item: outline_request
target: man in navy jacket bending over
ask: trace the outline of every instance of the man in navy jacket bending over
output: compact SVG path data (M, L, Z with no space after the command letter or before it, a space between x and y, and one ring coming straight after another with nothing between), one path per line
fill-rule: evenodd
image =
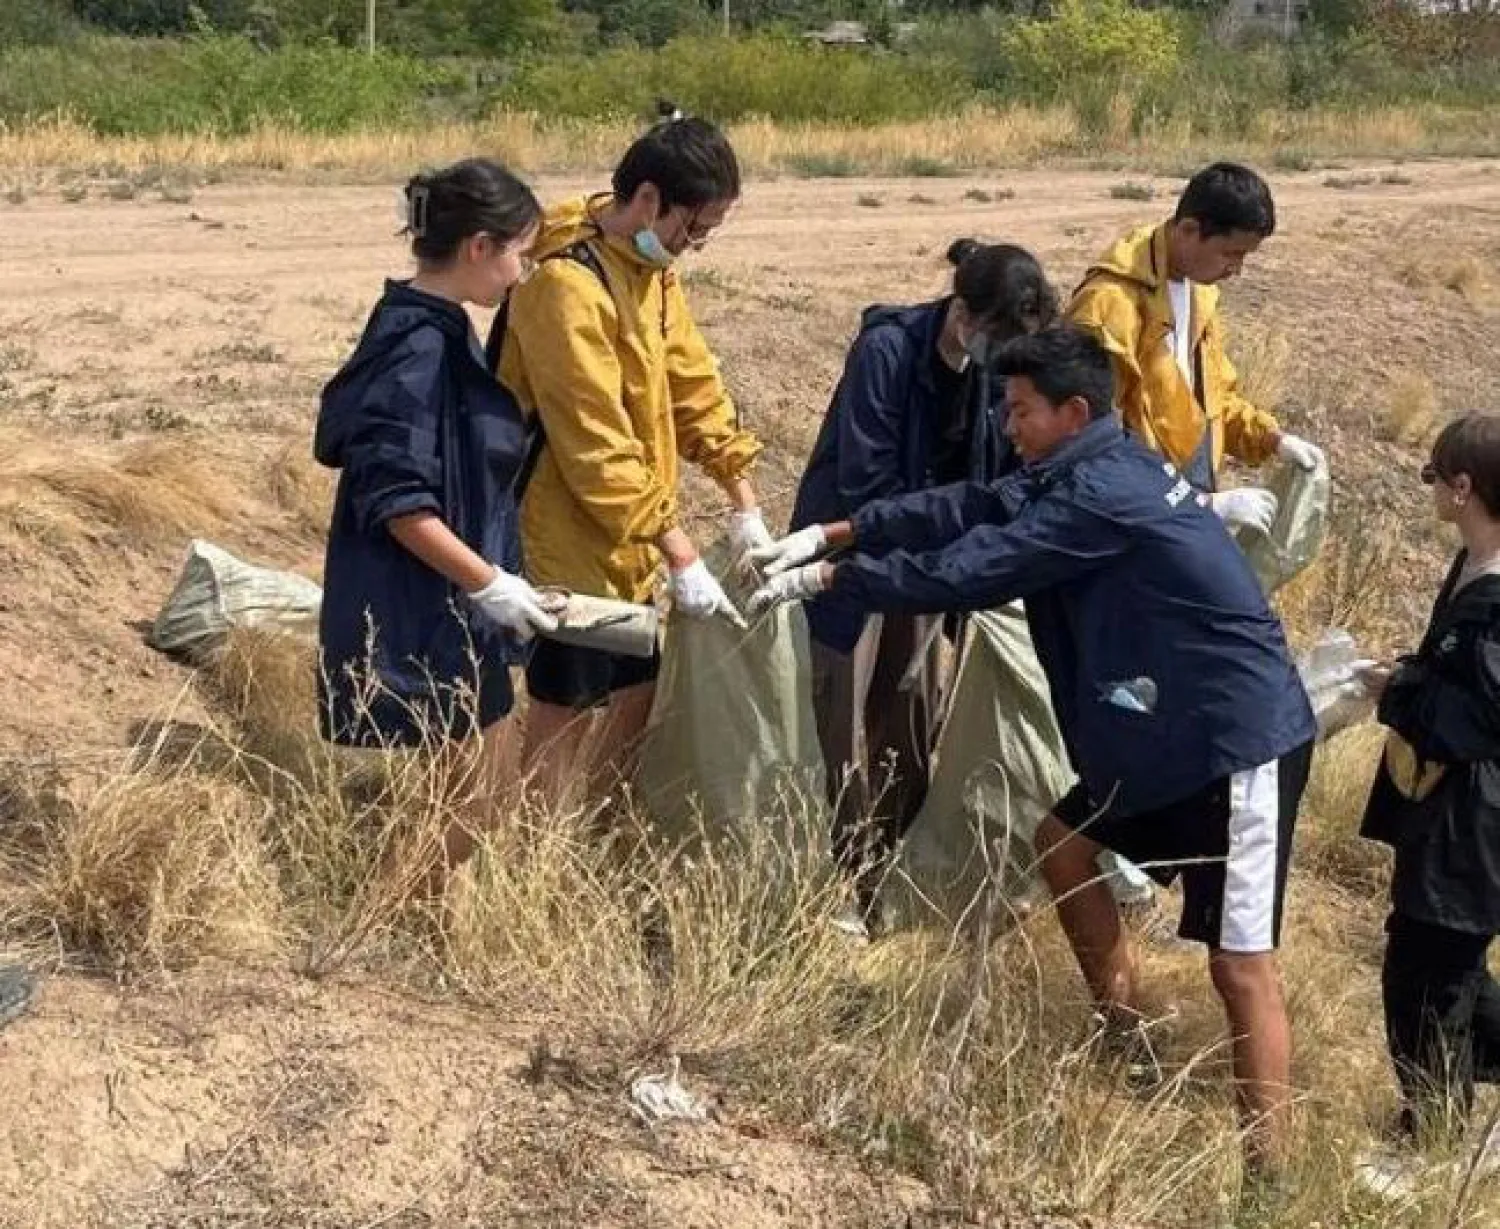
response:
M1111 893L1094 865L1101 847L1112 849L1168 883L1181 875L1185 901L1179 934L1208 946L1210 973L1231 1025L1236 1085L1252 1166L1274 1171L1283 1149L1290 1076L1290 1031L1275 957L1295 818L1309 769L1316 724L1279 624L1241 552L1203 496L1167 462L1124 432L1114 412L1110 358L1095 339L1065 325L1012 342L1000 354L997 371L1006 378L1007 432L1025 465L994 484L955 484L868 505L848 521L803 529L759 553L767 579L751 611L829 591L871 611L909 613L986 610L1021 597L1067 747L1081 783L1057 803L1036 834L1038 854L1064 928L1108 1027L1131 1039L1140 1027L1134 961ZM836 562L815 561L843 548Z

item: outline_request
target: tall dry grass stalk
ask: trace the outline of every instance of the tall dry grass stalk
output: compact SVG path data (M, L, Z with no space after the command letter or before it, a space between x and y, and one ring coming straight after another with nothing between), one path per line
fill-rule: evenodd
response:
M1378 156L1481 152L1500 144L1500 118L1487 112L1427 105L1330 111L1265 111L1253 117L1243 135L1197 133L1184 121L1135 123L1133 98L1123 93L1105 109L1105 124L1085 125L1072 107L973 108L961 114L871 127L829 123L790 124L751 119L731 126L734 143L748 169L759 176L819 165L842 165L857 173L898 174L918 162L976 169L1023 163L1051 155L1125 155L1173 159L1223 156L1266 157L1289 148L1313 156ZM188 134L150 137L107 137L63 116L20 126L0 125L0 169L17 172L58 169L119 173L162 167L226 168L299 173L331 171L388 175L478 152L499 156L530 172L600 171L609 168L637 129L628 121L559 120L528 113L499 112L479 122L326 135L266 127L245 135Z
M828 921L842 897L803 815L769 817L736 839L661 840L628 797L599 813L550 814L517 801L494 813L476 854L440 900L413 895L448 825L474 817L495 785L463 751L335 753L316 738L308 647L286 637L239 637L205 686L216 725L173 743L158 733L132 760L74 796L37 782L0 786L0 916L5 937L48 938L66 954L133 970L168 969L211 953L261 959L282 953L312 976L352 967L544 1024L612 1080L676 1054L690 1084L709 1076L741 1102L765 1106L808 1137L925 1178L956 1215L1088 1215L1109 1226L1218 1223L1236 1180L1239 1139L1227 1096L1223 1028L1198 956L1147 952L1147 986L1164 1019L1154 1031L1167 1078L1154 1089L1138 1090L1092 1034L1082 985L1046 910L979 941L937 929L908 931L867 949L850 948ZM1310 802L1326 829L1297 884L1287 971L1299 1029L1299 1192L1289 1210L1245 1225L1423 1228L1448 1223L1462 1186L1466 1225L1500 1214L1493 1185L1437 1169L1413 1201L1391 1206L1358 1193L1350 1158L1372 1140L1372 1121L1388 1099L1366 905L1349 894L1368 880L1332 858L1359 794L1364 748L1325 754Z

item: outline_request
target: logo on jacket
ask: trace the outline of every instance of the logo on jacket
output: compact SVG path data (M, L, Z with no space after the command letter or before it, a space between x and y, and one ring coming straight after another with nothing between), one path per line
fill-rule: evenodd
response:
M1127 711L1150 715L1154 714L1158 699L1158 687L1151 677L1141 676L1133 679L1104 684L1101 688L1101 698L1110 705Z

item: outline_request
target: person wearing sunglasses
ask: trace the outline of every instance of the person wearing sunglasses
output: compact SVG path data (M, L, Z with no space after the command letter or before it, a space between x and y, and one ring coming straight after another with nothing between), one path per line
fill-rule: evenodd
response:
M1431 489L1435 516L1455 529L1462 544L1438 595L1428 628L1417 651L1373 675L1381 694L1378 719L1390 732L1362 824L1362 835L1394 847L1395 854L1382 982L1388 1044L1402 1095L1398 1138L1415 1143L1464 1126L1473 1103L1475 1082L1500 1083L1500 986L1488 971L1487 952L1500 927L1500 414L1476 414L1456 420L1440 433L1420 477Z
M749 476L762 446L741 424L712 355L691 314L675 262L710 241L741 194L740 168L729 141L713 124L667 109L663 119L633 143L615 169L611 191L549 208L533 253L540 267L514 294L491 334L490 360L538 429L540 442L522 501L522 534L529 577L537 584L636 603L651 602L663 563L677 616L742 620L682 525L679 497L680 460L699 466L721 487L731 508L731 535L736 551L770 542ZM538 647L527 668L529 707L524 754L526 773L543 798L556 805L578 784L597 794L627 774L653 699L661 657L642 659L550 641Z

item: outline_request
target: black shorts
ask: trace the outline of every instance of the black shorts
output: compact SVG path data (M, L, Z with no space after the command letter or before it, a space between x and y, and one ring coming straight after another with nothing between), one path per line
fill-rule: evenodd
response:
M1229 952L1256 953L1274 950L1278 945L1295 824L1311 766L1313 746L1311 742L1269 764L1221 779L1190 797L1149 812L1122 817L1094 804L1081 782L1052 809L1062 824L1132 861L1165 886L1181 876L1185 901L1178 932L1182 938Z
M570 709L583 710L601 706L614 692L655 681L659 675L661 662L659 649L649 658L634 657L542 639L537 644L526 670L527 689L530 698Z

